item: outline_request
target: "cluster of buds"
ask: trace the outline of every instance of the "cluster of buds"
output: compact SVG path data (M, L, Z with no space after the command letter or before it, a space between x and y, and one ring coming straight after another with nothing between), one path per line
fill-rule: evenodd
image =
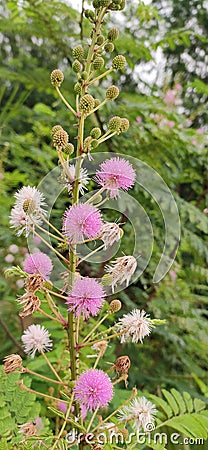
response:
M125 8L126 0L93 0L93 5L95 9L106 8L106 10L116 11L120 11L124 9Z
M52 137L54 146L64 150L64 154L65 153L68 155L72 155L74 151L74 146L72 143L68 142L68 133L63 129L61 125L56 125L52 127L51 133Z
M117 134L119 134L125 132L129 129L129 120L126 118L122 118L118 116L115 116L111 118L108 124L108 129L113 132L117 132Z

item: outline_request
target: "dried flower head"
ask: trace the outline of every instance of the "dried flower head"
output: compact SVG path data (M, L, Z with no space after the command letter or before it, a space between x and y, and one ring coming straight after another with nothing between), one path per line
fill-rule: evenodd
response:
M117 198L119 195L119 188L126 190L130 189L134 184L136 175L134 170L131 164L123 158L116 157L107 160L100 164L100 169L96 173L96 179L95 177L96 182L107 189L109 189L111 198Z
M84 237L89 238L94 238L98 237L100 230L102 226L102 220L100 212L92 205L83 204L79 204L71 207L66 211L64 215L63 226L63 232L65 236L66 236L70 243L75 244L73 243L83 242Z
M28 327L24 332L21 338L24 345L24 347L25 353L30 354L32 359L33 358L34 358L36 351L42 352L49 351L52 349L52 341L51 341L49 332L46 330L44 326L40 326L39 324L35 325L33 324Z
M29 274L39 274L45 279L47 279L51 272L53 268L53 265L51 260L49 256L42 252L37 252L27 256L24 262L24 271L28 273Z
M95 316L99 311L105 299L105 294L103 288L96 279L85 277L86 278L79 279L75 282L70 295L69 295L66 303L69 305L69 311L75 310L75 316L77 317L81 315L81 313L86 320L90 315Z
M109 306L109 312L113 313L117 312L121 309L122 305L120 301L121 300L115 299L113 300L112 300Z
M60 87L60 86L64 79L64 75L62 71L58 69L54 69L56 70L53 70L50 77L51 79L51 84L56 87Z
M29 292L35 292L41 288L42 288L43 285L45 280L44 279L39 273L35 273L28 276L25 282L26 291Z
M113 393L113 387L110 379L106 373L101 370L95 369L90 369L85 372L81 374L77 381L74 389L75 399L81 406L82 408L83 415L85 415L87 410L95 410L98 406L102 407L107 406L108 402L112 399Z
M25 437L37 436L37 432L36 425L32 422L28 422L19 426L20 430L18 431L23 434L24 434Z
M118 375L122 374L128 374L129 369L131 365L131 362L128 356L122 356L118 357L115 364L115 368L116 372Z
M107 249L107 248L112 246L115 242L118 242L121 238L123 234L123 230L119 228L119 227L116 223L112 223L109 222L105 223L104 223L101 229L100 234L100 238L104 243L105 247L103 248Z
M4 370L5 374L8 374L13 372L17 370L17 369L22 370L22 358L17 354L12 354L7 356L6 356L3 361L4 363Z
M125 282L126 280L126 285L127 287L129 283L131 278L135 271L137 266L137 262L135 258L132 256L125 256L117 258L114 262L113 260L112 265L107 266L107 271L112 277L112 289L114 293L114 288L117 284L121 284Z
M19 312L19 316L23 318L27 316L32 314L37 311L40 306L41 303L39 298L32 292L26 292L24 295L17 299L17 302L22 306L22 310Z
M14 206L11 211L10 222L12 228L16 228L18 237L24 232L27 238L30 232L34 228L35 224L40 225L42 222L39 215L41 214L45 214L44 208L45 204L44 197L42 193L34 187L24 186L15 194L15 202Z
M118 419L123 422L134 421L133 426L136 430L138 432L142 429L145 431L149 431L148 426L149 424L154 425L155 415L157 412L155 405L153 404L144 397L139 397L141 398L135 399L133 400L130 405L125 407L121 410L118 412L120 413Z
M92 346L92 349L98 351L101 356L103 356L108 346L108 342L106 340L102 340L96 343Z
M133 343L137 343L138 341L142 342L144 337L150 335L151 331L154 326L151 320L144 310L135 309L130 313L124 315L120 320L116 327L118 332L122 333L121 338L121 343L127 342L131 341Z

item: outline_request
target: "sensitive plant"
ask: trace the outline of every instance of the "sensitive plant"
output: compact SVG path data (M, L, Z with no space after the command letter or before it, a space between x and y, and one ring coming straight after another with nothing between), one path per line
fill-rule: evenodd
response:
M76 158L73 162L74 171L69 161L73 158L74 146L69 140L69 134L59 125L55 125L52 130L53 145L57 152L62 177L69 192L71 205L63 215L63 228L60 232L48 219L46 214L47 206L43 195L38 189L28 186L21 189L16 196L16 202L11 213L11 226L20 234L39 236L43 243L63 261L65 270L68 274L67 283L62 290L57 289L53 281L48 279L53 267L48 256L41 253L34 253L27 257L22 274L25 279L25 297L19 303L24 304L25 316L28 309L32 314L37 311L57 323L67 339L68 362L66 367L57 366L56 361L53 366L45 354L53 348L48 331L39 325L30 325L24 332L22 337L25 353L30 354L33 359L38 351L49 366L55 378L46 381L56 384L58 395L51 398L60 403L60 396L66 406L62 423L56 434L51 440L50 448L57 449L68 425L82 431L83 437L81 441L75 440L74 444L83 448L88 445L85 435L91 431L94 433L96 447L96 436L112 418L116 421L116 427L127 431L126 425L147 431L147 423L153 424L156 411L155 405L143 397L138 397L134 389L127 401L109 414L108 409L117 384L124 381L127 386L128 371L121 364L115 379L97 367L104 356L109 340L116 339L137 343L149 335L154 326L164 322L149 318L145 311L136 310L126 315L108 329L99 331L102 322L120 310L120 301L107 298L106 279L113 295L116 286L120 288L128 285L137 268L137 259L132 255L124 255L106 263L106 275L100 280L83 276L82 263L77 247L90 241L102 240L106 249L122 238L122 231L118 224L106 222L99 209L100 204L119 197L121 190L127 191L133 187L135 182L135 171L128 159L118 157L106 158L97 171L94 180L98 186L96 193L83 202L80 196L88 183L89 177L83 167L85 160L92 160L94 148L98 151L99 145L114 136L126 132L129 126L128 119L116 116L110 119L107 131L102 134L99 128L92 129L89 136L85 136L85 120L108 102L116 99L120 92L114 84L107 88L105 99L100 101L91 95L91 87L115 70L123 70L125 66L125 58L121 55L114 56L110 69L104 70L105 60L99 55L113 52L113 40L119 35L115 28L105 38L101 32L105 15L110 11L122 10L125 5L125 1L115 2L101 0L93 2L94 9L84 12L92 24L91 42L88 51L79 44L73 51L74 61L72 68L77 77L75 87L75 110L61 92L60 87L64 80L64 75L58 68L51 72L51 82L57 93L68 109L78 130ZM27 368L23 367L18 355L11 355L5 359L5 370L7 374L17 369L22 373L27 372ZM91 369L83 370L82 364L83 352L87 348L92 348L97 351L96 361ZM38 435L39 431L34 424L26 423L20 428L25 440ZM40 232L46 230L41 226L45 223L49 228L48 235L57 240L57 245L48 244ZM68 315L63 316L59 310L58 300L65 302ZM87 319L99 314L98 321L93 328ZM50 316L44 309L46 301L50 309ZM19 385L20 389L28 390L23 381ZM61 371L68 372L68 377L61 378ZM47 439L43 440L40 435L47 449ZM29 392L39 394L29 388ZM124 412L122 420L122 407Z

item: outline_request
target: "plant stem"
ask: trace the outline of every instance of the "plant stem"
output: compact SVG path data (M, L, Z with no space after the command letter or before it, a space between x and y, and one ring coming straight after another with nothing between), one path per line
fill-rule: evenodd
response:
M108 317L109 313L107 313L93 328L90 332L84 339L82 342L83 342L83 343L87 341L94 332L107 317Z
M27 368L24 368L24 372L22 373L28 373L32 375L36 376L40 378L50 382L53 383L66 386L68 385L61 381L54 380L45 376L31 370Z
M52 224L48 221L44 215L40 213L41 214L39 214L42 220L50 227L58 234L63 238L63 236L61 232Z
M49 293L50 292L45 291L46 295L46 300L47 300L50 307L52 311L56 316L58 320L62 323L63 326L66 326L67 324L67 323L64 318L59 311L56 310L58 309L51 296Z
M62 255L51 245L40 235L34 230L32 228L32 232L41 239L43 243L61 258L65 263L69 264L69 261Z
M103 340L108 340L113 338L116 337L120 336L120 335L124 333L122 332L118 333L116 333L112 335L104 337L104 338L99 339L89 342L86 343L82 345L82 343L80 343L80 347L83 348L81 347L85 347L93 345L98 342L99 342Z
M88 85L90 85L106 76L112 72L113 70L113 68L108 69L106 72L105 72L102 74L98 76L92 80L88 82Z
M102 107L110 100L106 98L98 105L98 106L91 110L91 112L87 114L87 118L89 116Z
M61 320L52 316L48 314L43 310L40 308L39 308L36 310L45 316L45 317L49 318L49 319L57 322L62 325L64 325Z
M80 260L78 261L77 266L78 268L79 264L80 264L94 254L104 248L105 244L103 244L88 254Z
M56 448L59 441L65 428L67 423L67 420L71 411L71 409L74 397L74 394L72 394L70 402L68 406L68 407L65 417L64 422L59 433L53 446L51 449L51 450L55 450L55 448Z
M17 385L22 389L28 392L30 392L39 396L43 396L43 397L58 401L59 403L60 399L61 398L58 398L39 392L27 387L24 385L22 380L21 380L17 382ZM61 402L65 402L64 403L68 404L68 401L61 399Z
M98 405L93 414L87 428L87 433L88 433L92 425L97 413L99 408L100 408L100 405Z
M62 94L59 88L59 87L56 86L56 90L58 94L61 99L65 104L70 111L77 117L77 113L76 112L67 101L63 95Z
M67 296L64 296L60 294L49 289L46 289L46 292L48 292L53 295L57 297L65 300L66 301L67 300Z
M40 352L44 358L46 362L56 377L59 381L60 382L62 383L62 381L60 377L52 365L43 351L41 350Z
M42 227L37 224L35 225L36 227L37 228L48 235L56 239L57 240L62 241L60 242L65 242L65 241L64 239L57 236L51 233Z
M102 194L106 188L107 187L103 187L101 188L96 192L98 193L96 193L91 197L87 200L85 204L89 204L93 202L100 194L101 196L101 192Z

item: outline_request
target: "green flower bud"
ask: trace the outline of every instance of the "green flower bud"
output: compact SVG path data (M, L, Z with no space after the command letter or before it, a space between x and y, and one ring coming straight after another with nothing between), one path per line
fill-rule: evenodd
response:
M93 6L96 10L97 9L100 7L100 0L93 0Z
M126 118L122 118L121 121L121 125L119 129L120 132L123 133L121 132L126 132L129 128L129 120Z
M126 0L121 0L120 5L120 10L123 10L125 8L126 4Z
M72 66L73 71L76 73L80 72L82 67L80 62L76 59L73 63Z
M118 131L120 129L121 123L121 118L118 116L113 116L115 117L111 118L108 125L108 129L112 131Z
M74 145L72 143L68 143L64 148L64 153L68 155L72 155L74 152Z
M112 64L112 68L116 70L121 70L125 67L126 63L126 59L125 57L121 55L118 55L113 59Z
M52 137L57 131L62 130L63 130L62 126L58 125L56 125L52 128L51 133Z
M83 149L85 153L87 153L91 150L91 146L92 138L90 135L89 137L87 137L84 141Z
M92 129L90 133L90 136L94 139L99 139L100 135L101 137L101 132L100 128L96 127Z
M94 148L98 147L99 143L97 139L93 139L91 142L91 147Z
M77 46L73 49L72 54L74 58L80 61L82 61L84 57L84 50L82 46L80 45L78 46Z
M106 44L105 43L104 50L109 53L113 52L114 48L114 44L110 42Z
M50 76L51 82L51 83L53 86L58 87L60 86L64 79L64 75L62 71L58 69L54 69L56 70L53 70Z
M85 71L83 71L81 75L81 78L84 80L86 80L88 76L88 73Z
M106 92L106 98L109 100L113 100L117 98L119 94L119 90L118 87L117 87L113 85L109 87Z
M94 99L90 94L86 94L81 98L79 107L80 111L84 112L86 114L90 113L94 107Z
M90 20L94 20L95 19L95 15L93 11L88 9L86 10L85 11L85 17Z
M103 35L99 35L97 39L97 43L96 41L97 45L102 45L105 40L104 36Z
M110 286L108 285L112 284L113 278L111 274L104 274L104 275L101 280L101 284L104 286Z
M93 66L94 70L98 70L102 68L103 67L105 62L103 58L101 57L97 57L93 62Z
M77 95L80 95L81 93L82 86L81 85L78 81L74 86L74 90Z
M99 99L95 99L94 102L94 107L97 108L100 104L101 103Z
M119 30L116 28L111 29L108 33L108 40L110 41L114 41L118 38L119 34Z
M58 147L65 148L65 147L68 143L68 133L62 129L57 131L56 132L53 136L53 143L55 147Z
M100 2L100 6L105 7L109 5L110 1L111 0L100 0L99 4Z

